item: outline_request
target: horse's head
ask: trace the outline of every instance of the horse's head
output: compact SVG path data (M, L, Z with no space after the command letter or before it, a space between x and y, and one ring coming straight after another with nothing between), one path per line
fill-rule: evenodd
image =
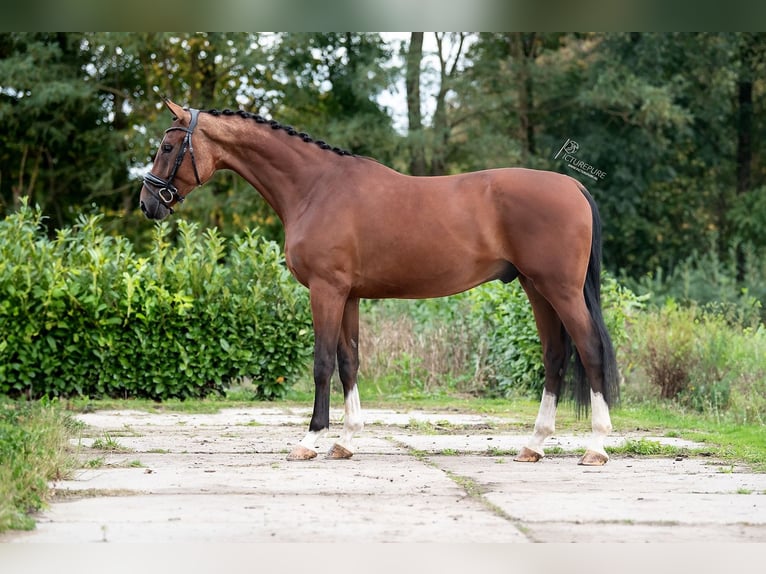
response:
M185 109L165 98L165 104L175 118L173 125L166 130L150 171L145 175L140 195L140 208L149 219L162 219L173 212L173 206L183 201L186 195L209 178L215 169L210 164L209 154L195 154L193 136L197 127L199 110Z

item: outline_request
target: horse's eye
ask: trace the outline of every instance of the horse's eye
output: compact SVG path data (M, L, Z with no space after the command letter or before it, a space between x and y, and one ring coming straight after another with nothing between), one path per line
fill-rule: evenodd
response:
M173 147L171 144L163 144L162 148L164 153L165 151L166 153L172 151Z

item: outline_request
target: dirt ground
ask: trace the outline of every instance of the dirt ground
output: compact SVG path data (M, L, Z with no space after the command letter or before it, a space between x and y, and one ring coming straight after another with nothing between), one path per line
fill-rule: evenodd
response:
M35 531L5 533L0 541L33 543L136 542L441 542L766 542L766 475L704 457L613 457L605 467L579 467L573 451L584 446L588 436L555 435L545 445L557 452L536 464L513 463L511 454L523 445L526 436L508 430L515 421L505 417L437 412L365 410L366 427L358 439L356 452L352 460L328 460L321 455L309 462L286 462L286 454L306 431L310 410L278 406L228 409L216 414L148 413L132 411L106 411L78 415L88 427L76 442L83 465L72 479L54 484L56 494L50 508L38 516ZM331 431L320 446L328 450L340 429L342 412L333 409ZM648 437L652 440L686 446L695 446L679 439ZM607 444L617 445L627 437L616 432ZM94 440L118 450L108 451L92 448Z

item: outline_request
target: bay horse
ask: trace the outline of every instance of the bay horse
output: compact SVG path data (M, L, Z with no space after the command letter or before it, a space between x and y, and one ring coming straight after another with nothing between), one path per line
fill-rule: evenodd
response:
M344 459L354 455L353 436L364 428L357 385L359 310L360 298L429 298L453 295L492 280L508 282L518 278L531 303L541 343L545 372L544 389L532 436L514 459L521 462L538 462L544 455L543 442L554 433L556 409L565 378L573 380L576 405L592 411L592 436L579 464L600 466L608 461L603 441L612 428L608 409L618 397L617 370L614 350L602 316L600 299L601 225L596 204L587 190L575 179L559 173L519 168L494 169L447 176L417 177L401 174L370 158L356 156L292 128L244 111L188 109L164 100L175 120L165 133L140 193L140 208L149 219L164 219L193 189L209 180L217 170L233 170L260 192L284 224L286 264L295 278L309 289L314 332L314 407L307 434L290 452L287 460L307 460L317 456L316 444L329 427L330 381L337 365L344 392L345 413L342 434L328 452L330 458Z

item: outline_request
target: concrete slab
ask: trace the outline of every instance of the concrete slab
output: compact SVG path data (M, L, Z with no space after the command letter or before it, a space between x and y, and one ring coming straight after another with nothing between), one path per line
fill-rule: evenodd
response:
M637 459L614 457L602 468L577 467L575 457L548 458L534 465L512 463L498 464L496 458L473 456L438 456L433 459L436 465L456 475L471 479L481 491L483 497L529 529L531 537L541 536L545 541L616 541L627 542L650 537L655 541L683 541L693 537L690 533L699 528L698 536L711 535L716 532L726 532L725 538L766 540L766 475L749 473L742 469L730 472L731 467L715 467L708 461L694 459L644 458ZM561 529L562 524L591 526L584 528ZM610 538L600 539L607 532Z

